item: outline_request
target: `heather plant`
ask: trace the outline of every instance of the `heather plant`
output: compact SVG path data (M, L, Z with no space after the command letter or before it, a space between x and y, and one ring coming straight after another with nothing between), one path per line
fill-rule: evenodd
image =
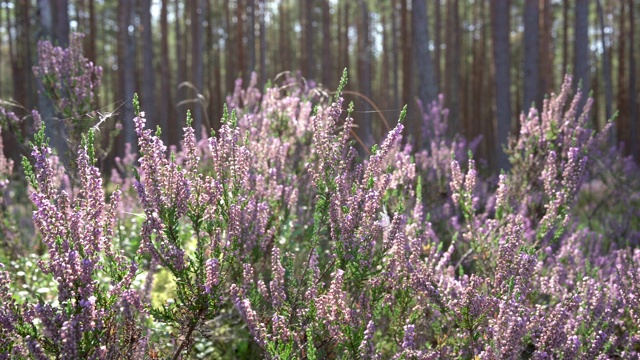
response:
M75 193L60 188L55 182L55 158L52 154L42 128L34 139L32 157L36 160L33 166L26 158L23 162L26 176L33 190L31 198L36 207L33 220L49 253L39 263L40 270L53 278L57 286L55 300L40 297L37 301L19 305L6 287L8 274L3 271L3 284L2 333L5 340L2 351L6 356L44 358L51 356L69 358L112 358L130 355L139 347L142 337L137 318L142 309L138 294L130 288L137 271L137 264L119 251L112 241L115 216L119 203L119 191L114 192L107 203L98 169L94 165L93 136L90 132L78 153L78 175L80 187ZM98 273L106 274L106 280L98 281Z
M56 142L55 149L65 161L70 160L74 149L80 144L82 137L90 130L98 130L107 122L111 129L106 135L106 141L97 141L96 152L100 158L109 153L122 126L111 119L115 111L110 113L96 107L102 75L102 67L94 64L88 59L84 57L82 45L83 34L73 33L70 37L68 47L55 46L48 40L40 40L37 47L38 55L38 62L32 69L39 82L39 92L45 97L49 99L53 108L50 114L47 104L40 110L47 113L49 126L56 131L55 137L64 138L66 144L59 139L55 138ZM68 147L69 153L65 151Z
M533 110L521 119L522 131L509 147L513 170L499 175L496 182L482 177L472 151L476 143L446 136L446 114L441 97L425 111L425 138L432 139L427 149L403 142L403 110L397 125L362 159L352 144L353 104L344 107L341 91L346 82L346 72L334 98L315 96L306 84L289 79L260 93L254 77L245 90L239 81L224 111L221 128L197 141L189 113L180 148L166 148L158 130L146 129L147 118L134 98L139 155L129 152L117 161L111 184L103 183L95 165L92 133L79 146L77 173L64 176L41 131L34 139L32 156L36 163L24 162L35 210L33 219L47 251L36 271L24 261L14 261L0 275L0 348L6 357L113 358L179 358L194 357L298 359L404 359L637 358L639 349L640 254L633 237L637 190L633 168L615 152L602 151L602 135L595 136L585 125L589 110L567 102L570 92L567 80L560 94L548 97L540 116ZM629 213L598 214L599 201L590 189L597 174L607 184L626 184L624 191L599 190L631 207ZM604 161L613 163L608 172L593 170ZM54 283L56 290L38 292Z
M71 124L77 134L84 134L89 127L74 128L80 125L79 118L94 111L97 92L101 82L102 68L95 65L84 57L82 47L82 34L75 33L70 36L69 46L65 48L54 46L49 40L42 40L38 42L38 63L33 69L35 75L41 82L43 91L52 101L57 112L70 122L77 121Z

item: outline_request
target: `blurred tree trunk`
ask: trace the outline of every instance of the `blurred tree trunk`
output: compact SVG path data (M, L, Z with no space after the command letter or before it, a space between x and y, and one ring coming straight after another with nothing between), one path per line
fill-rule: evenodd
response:
M418 88L418 97L425 109L434 101L438 93L437 83L436 83L431 55L429 49L429 21L427 11L426 0L412 0L412 19L413 35L412 33L414 58L417 70ZM417 137L422 132L420 127L421 121L417 121L413 134ZM422 139L420 143L429 141L429 139Z
M97 39L97 28L96 23L95 4L95 0L89 0L88 4L89 10L89 37L87 58L95 64L97 63L96 43Z
M168 23L168 4L169 0L162 0L161 5L160 21L161 43L160 66L160 73L161 89L158 107L158 124L163 129L162 138L166 144L169 140L169 133L168 122L169 116L172 112L172 97L171 95L173 86L171 66L169 58L169 45L168 40L169 36Z
M350 24L349 15L350 10L349 7L350 2L345 0L344 5L344 17L343 32L343 36L342 34L343 39L342 43L343 45L340 52L342 57L343 68L350 68L349 47L349 28Z
M372 67L371 56L372 58L369 18L369 12L367 4L365 0L358 0L358 6L360 9L360 19L358 33L358 83L360 92L366 97L371 98L372 88L371 77L372 73L371 69ZM363 102L362 110L363 112L359 126L361 139L367 147L373 146L374 141L372 132L371 115L371 108L367 102Z
M393 91L392 97L393 101L392 105L393 109L398 109L400 105L399 84L399 62L398 33L398 5L397 0L392 0L392 11L391 16L392 34L391 38L392 44L392 73L393 83L392 87Z
M226 79L226 87L225 92L229 93L233 92L235 80L237 75L236 64L238 59L236 57L235 50L238 48L235 46L236 38L235 34L233 30L234 26L232 16L231 1L223 1L225 8L226 35L225 42L225 49L226 57L225 61Z
M330 89L333 89L333 79L340 75L333 69L331 45L332 36L331 35L331 22L330 5L329 0L322 0L322 52L322 82L324 86Z
M412 101L411 96L412 98L412 60L411 37L410 37L408 9L407 0L399 0L401 5L400 8L400 30L402 54L402 99L403 105L410 105Z
M626 76L626 62L627 58L626 53L626 44L627 28L626 30L625 2L621 2L618 17L619 28L618 33L619 37L618 42L618 56L617 106L619 115L617 123L618 127L617 138L618 143L623 142L625 147L625 151L628 155L629 145L629 109L626 88L628 84Z
M151 124L159 124L157 117L157 108L155 102L155 77L154 64L153 41L151 19L151 0L140 0L140 17L142 33L142 54L143 58L142 65L142 84L140 98L141 96L141 107L144 109Z
M308 63L307 58L309 55L306 50L306 46L308 34L307 31L306 22L309 21L307 13L308 1L302 1L298 3L299 9L299 14L300 34L299 63L299 67L303 76L307 76L310 70L308 67Z
M603 50L602 57L602 61L603 65L602 70L602 74L604 82L605 102L605 112L606 120L610 120L612 116L612 106L613 98L611 66L610 49L606 34L603 10L601 0L596 0L599 21L601 38L601 45Z
M384 109L389 109L390 105L389 97L391 89L389 78L390 63L389 56L390 51L389 46L389 30L387 16L387 12L383 10L381 19L382 33L382 58L381 81L380 90L378 93L378 97L380 102L380 106Z
M281 59L282 63L282 68L276 68L277 72L285 71L289 71L293 70L290 57L291 53L289 33L290 33L288 17L288 13L285 9L283 2L280 2L278 6L279 6L279 12L280 20L278 25L279 27L279 46L282 55Z
M441 51L442 35L441 37L442 29L442 17L441 0L434 1L435 5L435 34L434 39L435 49L434 53L435 73L435 77L437 85L439 90L442 91L442 85L441 64Z
M538 43L539 47L539 78L536 99L539 108L541 108L545 94L551 93L554 89L554 41L553 28L554 26L553 11L551 0L540 0L540 9L539 28L540 34Z
M629 142L630 146L629 148L630 154L634 157L636 161L640 160L639 146L638 129L639 124L638 113L638 97L639 95L636 90L635 38L635 31L636 31L634 15L635 11L634 2L633 0L628 0L629 22L629 49L628 53L629 63L629 75L628 79L629 99L629 120L630 130L629 134L630 138Z
M127 0L120 0L118 4L118 45L119 51L118 62L118 66L120 78L119 84L120 88L120 93L124 101L123 110L123 125L122 138L125 144L130 143L134 152L137 148L137 143L132 120L134 116L134 111L132 101L134 92L135 70L135 45L133 33L129 28L132 24L132 14L135 10L135 2Z
M255 0L246 0L247 2L246 9L247 7L247 50L248 54L247 59L247 74L244 76L245 80L248 80L252 72L256 71L256 57L255 20Z
M483 149L485 158L487 158L489 167L493 169L497 168L495 154L495 150L496 136L494 122L495 117L494 108L495 88L493 80L495 76L495 62L492 56L494 54L489 49L491 37L491 29L489 25L491 22L491 11L489 2L483 1L481 4L481 18L484 19L481 43L484 56L484 68L482 80L482 93L484 94L480 101L482 105L481 110L481 119L480 132L483 136L483 140L480 145Z
M66 164L68 152L64 139L65 127L64 122L57 120L54 105L52 101L45 93L39 80L36 80L38 88L38 110L45 126L45 131L46 135L51 141L50 145L60 156ZM36 37L38 41L43 40L51 41L55 43L52 38L54 30L54 10L50 1L42 0L37 1L37 9L39 28Z
M590 54L589 47L589 38L588 34L589 26L588 18L589 14L589 0L576 0L575 5L574 55L574 89L580 88L582 92L581 100L579 104L579 109L581 109L587 98L590 90L590 79L589 58Z
M187 80L187 62L186 53L188 48L186 43L180 39L186 39L186 28L184 32L181 25L183 20L182 17L184 11L181 11L181 1L175 0L174 5L175 32L176 40L175 44L176 72L176 82L173 86L176 91L175 100L175 108L176 112L174 116L169 117L168 125L169 139L169 143L175 145L179 144L181 131L181 122L179 119L184 118L186 111L185 105L177 105L181 102L186 99L186 88L179 85Z
M497 130L497 138L495 144L495 151L498 169L509 170L509 164L508 159L502 148L507 145L511 119L510 73L509 26L509 0L495 0L491 2L493 17L492 25L493 33L493 48L495 67L495 78Z
M191 30L192 40L191 57L192 65L191 69L192 73L192 84L195 88L195 93L192 98L197 100L191 107L193 110L193 127L195 131L196 138L200 140L203 126L206 126L203 121L204 81L204 67L203 63L204 43L204 36L203 31L204 25L203 0L198 0L191 6Z
M222 93L222 69L221 48L218 27L222 27L221 19L221 15L217 22L213 22L214 26L211 32L213 36L214 50L213 66L214 80L214 85L212 94L214 99L211 103L212 108L211 128L218 130L220 127L224 101ZM221 7L218 1L214 0L213 9L218 9Z
M525 0L524 17L524 34L523 38L524 44L524 70L523 68L524 76L523 101L522 105L523 110L525 114L537 99L538 89L538 65L539 43L539 7L538 0Z
M69 8L68 0L54 0L52 3L54 7L53 20L53 38L57 43L57 45L63 47L67 47L69 43L69 34L70 32L69 23L68 6Z
M562 69L562 76L568 74L569 50L568 38L569 28L569 0L563 0L563 45L562 43L563 48L562 52L563 56Z
M245 26L243 17L245 12L244 7L243 0L237 0L236 11L236 25L237 35L235 41L237 49L237 59L233 60L239 65L238 74L235 75L235 77L239 77L243 79L247 79L246 68L244 46L244 26ZM233 88L230 90L233 91Z
M17 80L13 87L17 90L17 94L16 100L27 109L33 108L35 104L34 97L32 65L32 56L31 27L30 23L32 14L31 13L32 9L29 0L18 0L14 9L16 22L15 24L16 44L15 42L17 53L16 60L16 68L14 71L18 71Z
M267 7L266 0L260 0L260 60L260 76L259 85L261 90L263 89L265 84L267 80L267 49L267 36L266 17Z
M471 78L472 76L471 86L469 90L471 98L469 102L471 108L467 117L470 124L468 133L466 133L468 139L470 140L482 134L483 130L491 127L485 125L485 104L488 98L486 93L481 90L485 88L485 76L487 73L486 46L486 24L488 23L485 18L485 1L479 2L474 12L475 21L474 22L475 33L473 35L476 40L472 42L472 46L473 56ZM488 154L485 148L483 154L478 154L479 157L488 158Z
M460 44L461 34L459 14L459 4L458 0L449 0L447 3L446 44L445 61L445 95L446 105L449 109L449 126L448 131L450 136L462 131L459 108L460 84L460 75L461 53Z
M8 97L8 93L9 92L5 93L5 80L3 71L5 64L4 64L6 60L10 60L11 55L12 57L11 51L12 43L9 47L9 56L0 56L0 98ZM4 1L0 1L0 32L5 27L4 20L4 12L1 11L4 5ZM10 36L8 36L10 42L12 41ZM11 65L9 61L9 69ZM9 34L9 32L6 33Z

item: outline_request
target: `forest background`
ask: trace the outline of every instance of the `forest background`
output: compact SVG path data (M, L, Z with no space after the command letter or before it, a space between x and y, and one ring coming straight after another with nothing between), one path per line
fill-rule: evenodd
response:
M228 0L127 0L111 1L89 0L5 0L0 2L0 99L11 99L15 112L28 119L30 113L26 109L38 108L52 130L60 120L52 110L47 117L48 97L39 95L39 85L31 67L38 62L37 41L47 39L66 47L73 32L83 33L84 56L104 69L97 103L102 112L83 116L88 126L98 125L106 132L120 124L123 128L101 165L105 171L114 156L123 156L126 142L135 143L131 98L138 92L151 125L168 129L162 135L169 144L178 144L188 108L193 113L195 127L219 128L225 98L233 92L238 78L247 86L254 71L259 89L282 72L305 79L308 87L316 87L320 95L334 91L343 68L350 69L350 80L345 92L346 101L355 101L357 133L364 144L379 142L405 103L410 106L406 132L422 145L429 139L420 139L420 115L416 100L432 102L440 92L449 111L449 131L473 140L481 136L477 157L486 160L485 169L505 168L507 159L502 150L509 132L517 134L518 116L532 104L540 108L546 95L560 87L564 74L569 74L593 95L592 128L599 130L614 116L617 124L610 141L625 144L625 153L640 158L637 65L640 36L635 16L640 10L640 3L632 0L376 0L308 0L304 1ZM10 132L4 131L5 151L17 161L24 153Z

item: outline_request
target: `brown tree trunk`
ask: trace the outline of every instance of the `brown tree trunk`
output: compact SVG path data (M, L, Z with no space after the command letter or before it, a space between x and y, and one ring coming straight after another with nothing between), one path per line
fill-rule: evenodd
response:
M53 22L53 38L59 46L63 47L67 47L69 43L69 23L68 6L69 8L68 0L57 0L52 2L54 7Z
M291 51L289 47L289 32L287 14L285 10L283 2L280 2L278 6L279 6L279 12L280 20L278 25L279 27L279 47L282 52L282 67L275 70L278 72L292 70L291 66L290 55Z
M195 88L196 94L193 95L193 98L204 99L204 66L203 62L204 44L204 37L203 30L204 18L203 9L204 5L203 0L197 0L193 5L191 9L191 17L192 51L191 55L192 65L191 72L192 84ZM202 127L208 125L203 122L203 108L204 104L200 101L196 101L192 106L193 112L193 126L197 140L201 138Z
M605 29L604 15L601 0L596 0L600 28L601 40L601 45L603 50L602 59L603 66L602 68L604 84L605 100L605 114L606 120L611 119L612 115L613 91L612 84L611 63L609 42L607 41L607 37Z
M225 8L226 31L225 48L226 57L225 61L226 79L226 87L225 92L229 93L233 92L235 80L237 76L236 64L238 59L237 60L236 52L237 46L235 46L236 40L236 35L233 30L234 26L232 16L231 1L223 1Z
M162 134L162 138L165 143L169 141L169 133L168 122L169 116L172 112L172 91L173 85L172 78L172 74L169 57L169 45L168 40L169 36L168 21L168 5L169 0L162 0L160 18L161 45L160 64L160 78L161 84L160 101L158 105L158 124L163 129Z
M626 28L625 3L627 2L622 2L620 7L619 20L618 58L618 79L617 84L618 88L617 95L617 106L619 114L617 125L618 125L618 143L623 142L625 147L625 151L628 155L629 147L629 115L628 96L626 88L628 84L626 76L626 40L627 32Z
M393 83L392 87L393 91L393 103L392 105L393 109L398 109L400 105L399 79L399 66L398 29L398 5L397 0L392 0L392 11L391 16L392 34L391 38L392 44L392 73Z
M540 0L539 5L540 10L539 28L541 32L539 44L539 78L536 101L540 107L545 95L554 91L554 50L553 31L554 21L551 0Z
M95 4L95 0L89 0L88 4L89 10L89 43L87 57L90 60L95 63L97 63L96 43L97 39L97 28L96 23Z
M339 76L333 69L331 46L331 22L330 5L329 0L322 0L322 66L322 81L325 86L333 90L333 79Z
M509 164L508 159L502 148L507 145L508 136L511 122L510 68L509 37L510 30L509 25L509 0L496 0L491 2L493 17L492 25L494 42L493 49L496 73L495 75L497 128L497 138L495 144L495 151L498 169L509 170Z
M244 7L243 0L237 0L236 12L237 24L236 22L237 36L235 40L237 48L237 57L236 61L239 66L239 72L238 76L243 79L247 80L245 57L244 30L244 26L245 26L243 17L245 12Z
M361 12L358 33L358 83L360 91L366 97L371 98L372 89L371 78L372 73L371 68L372 67L371 60L371 42L370 38L369 13L368 7L365 0L358 0L358 6ZM371 118L371 110L369 105L365 102L362 108L363 114L359 125L361 138L367 147L372 146L374 142L372 130Z
M569 28L569 0L563 0L563 52L562 50L563 58L562 68L563 76L568 74L569 50L568 36Z
M248 79L251 73L255 71L256 65L256 57L255 20L255 0L246 0L247 28L247 75L243 78Z
M574 90L579 88L583 91L579 108L581 109L587 98L590 90L590 79L589 58L590 54L589 47L589 38L588 34L589 24L588 20L589 12L589 0L576 0L575 5L575 19L574 42Z
M151 19L151 0L141 0L140 7L140 17L142 33L142 54L143 58L142 65L142 77L141 100L141 105L147 114L152 124L158 124L155 100L155 77L154 64L153 43Z
M635 9L633 0L628 0L629 20L629 49L628 53L629 61L629 68L628 87L630 96L629 97L629 122L630 128L629 137L630 135L629 146L630 154L634 157L636 161L640 161L640 147L638 143L640 140L638 137L638 127L639 125L637 101L639 95L636 90L635 38Z
M442 60L441 51L442 35L441 37L442 29L442 17L441 0L435 0L435 29L434 42L435 46L434 57L435 75L436 81L438 85L438 89L442 90L443 86L442 81L441 71L442 67L441 68Z
M537 99L538 91L538 66L539 44L539 7L538 0L525 0L524 17L524 34L523 39L524 50L523 63L524 81L522 105L523 111L527 112L529 108L534 104Z
M409 28L410 24L409 21L407 1L410 0L399 0L401 4L401 19L400 24L402 55L402 103L409 106L412 102L412 55L411 40Z
M133 35L129 33L129 27L132 23L132 13L135 9L135 5L134 1L124 0L120 0L118 4L118 45L119 49L118 66L120 74L120 79L119 83L120 89L124 103L123 108L123 115L124 121L122 135L123 142L131 144L133 150L137 149L137 143L132 120L134 116L134 111L132 101L134 91L135 69L135 45Z
M437 97L438 91L437 84L435 80L433 65L429 48L429 18L427 12L427 5L425 0L412 0L412 24L413 32L412 36L413 42L414 61L417 72L418 86L418 97L425 109ZM416 121L417 128L415 128L413 134L418 138L421 131L421 121ZM429 139L421 139L421 141L429 141Z
M266 0L260 0L260 64L260 88L262 89L267 80L267 51L266 53L267 45L267 37L266 17L267 7Z
M387 16L386 12L382 12L381 24L382 28L382 61L381 78L380 91L378 95L380 101L380 105L383 109L387 109L391 106L389 101L389 97L391 90L389 78L390 61L389 58L390 49L389 48L389 32L388 25Z
M349 47L349 28L350 24L349 15L350 10L349 6L350 2L345 0L344 5L344 14L343 35L343 40L342 42L343 46L340 52L344 58L342 60L344 68L350 68Z
M459 108L460 86L460 63L461 59L460 52L461 52L460 45L461 33L459 15L459 5L458 0L449 0L447 8L446 41L445 64L445 94L446 104L449 109L449 136L462 131Z

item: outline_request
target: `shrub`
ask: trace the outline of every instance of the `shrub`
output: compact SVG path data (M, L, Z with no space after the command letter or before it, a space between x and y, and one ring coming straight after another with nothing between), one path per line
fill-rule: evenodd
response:
M0 273L0 349L7 357L126 358L203 356L288 359L301 358L392 359L480 358L484 359L638 357L639 345L640 252L632 241L621 241L638 226L616 233L607 227L615 218L603 216L598 230L582 219L594 207L582 185L593 182L593 164L615 152L603 152L604 143L585 126L589 107L577 110L577 101L567 104L570 81L567 77L562 92L547 99L540 115L533 110L522 120L521 132L508 148L513 170L498 177L497 186L480 177L468 143L461 138L445 138L446 114L441 101L428 105L424 120L432 142L426 151L402 143L404 110L396 126L361 160L351 141L353 103L344 111L341 90L346 81L346 72L335 99L317 98L295 85L258 92L253 82L245 91L239 83L218 131L197 141L189 113L180 151L167 149L157 133L146 128L146 116L134 98L139 154L136 166L133 154L121 160L119 171L112 178L124 188L131 185L137 194L115 188L109 198L96 166L93 135L89 131L78 150L77 187L63 182L42 130L35 136L32 154L33 163L23 161L35 210L33 220L48 251L38 267L56 283L57 290L40 296L18 294L8 268ZM638 196L633 182L627 182L626 197ZM622 171L622 159L610 170L612 177Z

